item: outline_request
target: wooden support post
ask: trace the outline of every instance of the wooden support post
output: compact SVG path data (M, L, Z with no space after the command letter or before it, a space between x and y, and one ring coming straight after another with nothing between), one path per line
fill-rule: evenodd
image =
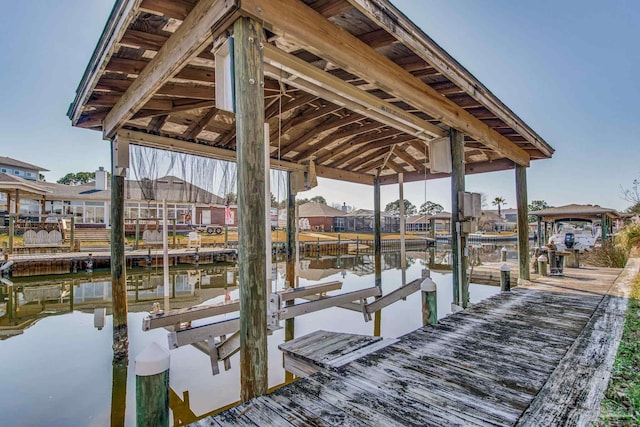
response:
M236 132L238 188L238 258L240 289L240 350L241 400L245 401L267 392L267 338L266 324L267 320L266 269L266 234L264 128L264 92L261 84L263 80L263 53L261 48L265 42L262 26L257 22L247 18L239 18L234 25L234 47L236 114Z
M381 287L381 274L382 270L381 261L381 212L380 189L380 183L377 177L374 180L374 256L375 286Z
M114 153L112 160L111 193L111 262L113 321L113 341L114 363L127 360L128 356L127 302L126 273L124 246L124 208L125 202L124 181L126 170L117 164ZM128 149L128 144L122 142L115 138L112 142L112 152Z
M70 251L73 251L75 246L75 215L71 217L70 224Z
M15 228L15 221L16 217L14 215L10 213L9 216L9 237L8 235L9 243L8 241L9 247L9 253L13 253L14 240Z
M404 194L403 177L403 173L398 173L399 191L399 199L400 221L400 262L402 278L402 285L404 286L406 283L406 257L405 234L405 217Z
M438 322L437 305L437 286L430 277L425 277L422 282L420 287L422 296L422 316L423 326L430 324L435 324Z
M515 167L516 196L517 212L518 250L519 270L519 278L526 280L530 280L529 251L528 209L527 185L526 174L526 167L520 165L516 163Z
M174 217L174 219L172 219L172 243L174 247L176 246L177 232L177 221Z
M544 242L542 226L541 217L537 217L537 247L541 249L543 245L544 247Z
M18 189L16 189L15 206L15 210L16 218L20 219L19 218L20 212L20 199L21 201L20 194L20 190Z
M136 386L136 416L137 426L158 426L160 427L169 425L169 380L170 354L166 349L154 342L150 345L137 356L135 360Z
M136 218L135 227L135 238L134 249L137 250L139 246L140 232L140 222L139 218Z
M500 269L501 274L500 277L500 281L501 291L510 291L511 289L510 278L510 269L508 265L509 264L503 263Z
M287 172L287 203L286 207L287 233L286 238L287 242L286 251L286 281L289 288L296 288L295 271L296 250L295 237L296 228L295 213L295 197L292 186L292 171ZM295 318L285 320L285 342L295 338ZM295 301L287 301L286 306L291 305Z
M466 239L462 229L463 216L459 200L459 194L465 191L464 146L464 134L454 129L450 129L450 135L452 164L451 185L452 217L451 235L452 249L453 295L453 304L458 305L462 302L462 306L465 307L468 301L468 287L466 269L466 258L464 255L464 250L466 246Z

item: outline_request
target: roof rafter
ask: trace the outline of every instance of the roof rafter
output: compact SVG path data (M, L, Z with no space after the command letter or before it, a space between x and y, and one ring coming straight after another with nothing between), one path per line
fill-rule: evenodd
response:
M290 38L307 50L334 63L346 70L376 84L386 91L421 109L431 116L471 136L505 156L524 166L528 166L530 157L526 151L493 130L459 106L446 98L395 63L349 33L338 29L335 25L301 2L293 0L243 0L241 7L242 11L264 22L265 26L285 39ZM286 16L281 12L287 10Z
M106 139L110 139L121 126L128 120L153 96L154 92L182 69L190 59L199 54L213 39L216 33L226 29L225 20L236 11L236 5L232 2L222 2L215 0L200 0L178 28L169 38L157 54L141 72L138 77L108 114L104 121L103 134Z

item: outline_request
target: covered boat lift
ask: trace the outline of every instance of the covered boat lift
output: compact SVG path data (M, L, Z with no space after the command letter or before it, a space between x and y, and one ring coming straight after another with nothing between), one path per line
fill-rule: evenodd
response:
M269 167L288 171L288 281L293 284L293 235L295 191L312 186L315 176L372 185L374 190L376 261L376 284L380 285L380 185L399 184L402 199L402 182L451 177L454 268L454 304L468 305L465 250L465 218L459 195L465 190L465 174L515 169L521 278L528 278L528 256L526 170L532 160L550 158L554 150L494 95L387 0L117 0L67 114L75 126L100 131L112 145L112 262L115 358L127 358L126 293L124 255L124 180L128 164L129 143L238 162L239 278L242 284L240 326L242 400L267 392L266 352L267 280L266 258L268 230L265 191Z

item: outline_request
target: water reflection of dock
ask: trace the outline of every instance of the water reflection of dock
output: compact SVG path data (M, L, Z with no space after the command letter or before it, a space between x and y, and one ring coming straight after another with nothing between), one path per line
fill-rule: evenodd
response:
M75 310L90 312L97 308L105 308L107 314L111 314L111 280L109 272L98 272L91 274L77 274L45 279L26 279L11 281L4 279L4 284L0 285L0 340L19 334L42 318L71 312ZM233 266L218 266L201 269L184 267L172 268L169 275L169 291L171 307L176 309L194 306L215 298L223 297L229 291L236 289L237 268ZM127 291L129 312L146 312L151 310L153 302L164 301L164 292L162 271L148 270L138 270L127 273ZM233 280L229 285L227 272L232 274Z

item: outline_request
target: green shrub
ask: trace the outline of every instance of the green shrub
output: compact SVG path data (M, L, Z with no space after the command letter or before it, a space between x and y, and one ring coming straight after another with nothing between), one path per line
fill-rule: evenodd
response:
M629 255L629 249L622 245L607 240L601 247L594 247L594 249L585 256L584 260L587 264L598 267L624 268L627 262Z
M629 250L635 246L640 246L640 224L629 224L623 229L619 232L617 238L621 245L622 245Z

